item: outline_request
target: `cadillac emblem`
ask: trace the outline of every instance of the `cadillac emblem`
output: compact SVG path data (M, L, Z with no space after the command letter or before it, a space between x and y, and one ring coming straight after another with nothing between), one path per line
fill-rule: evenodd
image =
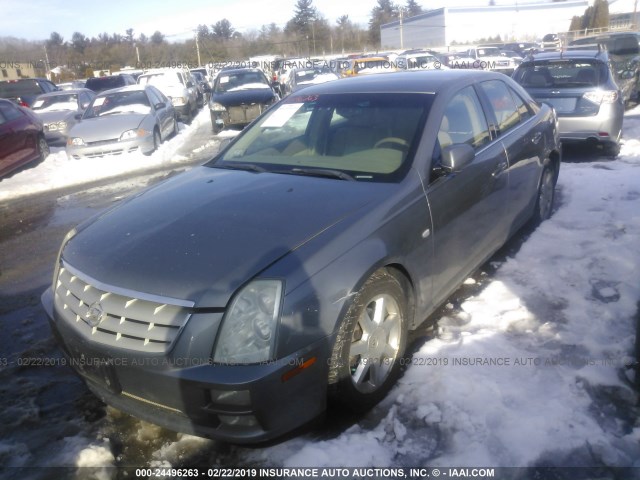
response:
M91 305L85 315L85 319L91 327L96 327L107 317L107 313L103 310L102 305L98 302Z

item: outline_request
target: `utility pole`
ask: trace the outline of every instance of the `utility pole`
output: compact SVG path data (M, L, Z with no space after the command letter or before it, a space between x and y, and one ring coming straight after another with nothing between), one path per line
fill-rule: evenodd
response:
M400 48L404 50L403 31L403 19L404 11L403 7L399 7L399 19L400 39Z
M195 39L197 54L198 66L200 66L202 65L201 61L199 45L199 32L197 28L195 31Z

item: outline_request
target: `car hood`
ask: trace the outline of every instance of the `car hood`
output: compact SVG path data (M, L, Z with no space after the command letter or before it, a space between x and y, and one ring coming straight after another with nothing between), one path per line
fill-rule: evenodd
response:
M69 133L69 137L80 137L86 142L90 142L116 138L119 138L122 133L128 130L138 129L146 115L137 113L124 113L86 119L82 119L80 122L73 126Z
M212 99L213 102L219 103L226 107L247 104L258 103L263 104L271 102L275 95L271 88L257 88L251 89L241 90L223 93L214 93Z
M103 285L195 302L199 307L225 307L231 296L239 287L282 257L373 201L380 200L379 189L373 184L332 179L198 167L182 175L175 177L79 227L79 232L64 248L63 259L71 266Z

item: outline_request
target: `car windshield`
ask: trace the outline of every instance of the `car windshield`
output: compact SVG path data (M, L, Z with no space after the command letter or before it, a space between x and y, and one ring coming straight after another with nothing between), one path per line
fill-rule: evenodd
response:
M150 113L151 109L149 101L146 95L143 91L124 91L96 97L84 114L83 118L86 119L114 114L120 114L133 113L146 114Z
M326 176L331 178L363 181L396 182L403 177L410 165L433 99L433 94L400 94L376 93L372 94L348 94L292 95L262 116L260 120L238 137L230 146L211 162L210 166L220 168L234 168L290 174Z
M434 56L430 55L423 55L419 56L411 57L407 59L407 67L411 69L422 68L426 68L432 64L438 61Z
M477 51L479 57L489 57L500 56L500 51L498 47L482 47L484 48L479 48Z
M324 81L336 78L336 75L327 67L320 68L316 68L300 70L295 70L295 80L298 85L317 83L321 83Z
M221 93L251 89L257 89L270 88L264 76L261 72L252 72L245 72L227 73L218 77L215 88L215 93Z
M39 98L33 103L32 108L35 111L45 112L46 111L57 111L78 110L78 101L77 94L60 94L58 95L48 96Z
M89 78L86 83L86 88L94 90L104 90L121 87L125 84L124 79L119 76L115 75L116 76L99 77Z
M599 86L603 85L608 77L607 65L601 62L582 59L560 59L530 63L521 66L514 76L514 79L525 87L542 88L554 87L559 89L566 88L579 88Z
M137 83L141 85L167 86L172 85L182 85L181 78L177 72L162 72L160 73L148 74L142 75L138 78Z

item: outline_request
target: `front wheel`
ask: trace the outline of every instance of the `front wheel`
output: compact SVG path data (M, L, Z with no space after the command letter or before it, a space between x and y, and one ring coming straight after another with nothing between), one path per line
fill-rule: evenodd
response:
M353 411L366 411L376 404L386 395L397 379L406 347L407 331L407 304L403 278L391 270L385 268L378 271L371 276L356 295L340 326L330 360L329 377L329 391L330 397Z
M153 149L145 154L146 155L150 155L157 150L159 146L161 143L161 139L159 131L156 129L154 130L153 139Z
M48 144L44 136L40 136L39 138L38 136L38 163L40 163L44 161L50 153L49 145Z

